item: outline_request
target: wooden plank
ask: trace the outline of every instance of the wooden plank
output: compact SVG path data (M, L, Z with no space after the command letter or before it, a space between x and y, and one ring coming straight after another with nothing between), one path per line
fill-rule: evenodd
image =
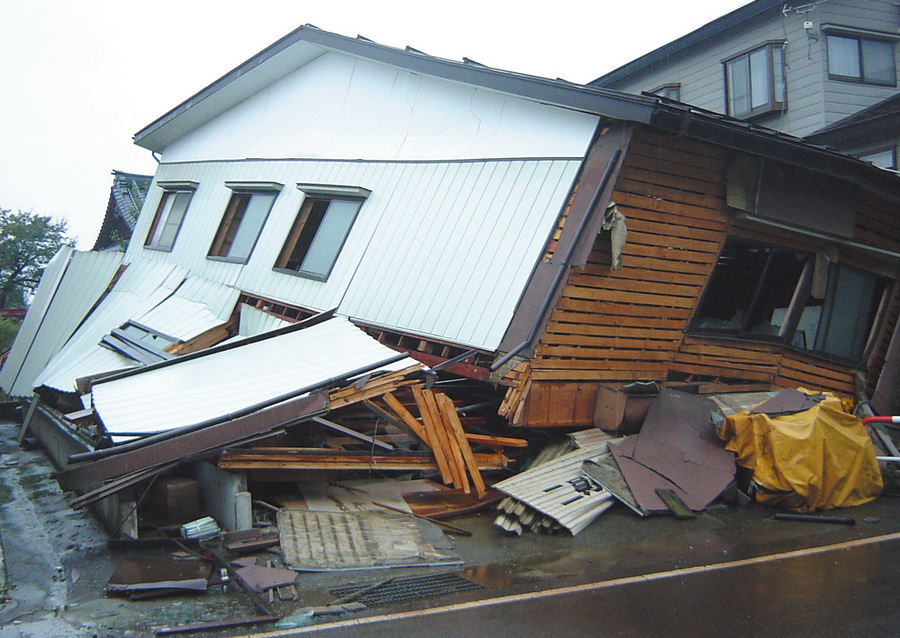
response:
M599 360L632 359L639 357L645 361L667 361L671 359L677 343L671 343L669 348L661 349L662 342L652 342L645 340L636 340L630 343L623 340L618 347L613 348L565 346L553 346L539 345L537 353L540 358L568 358Z
M486 490L484 482L481 476L465 433L457 415L455 407L451 399L445 394L437 394L436 399L446 423L450 425L450 429L454 436L464 462L476 491L478 498L483 497Z
M423 422L431 448L441 475L441 479L444 484L452 484L454 479L442 444L437 431L437 426L428 404L425 398L424 391L421 385L417 384L412 386L413 395Z
M630 291L601 290L571 285L567 285L563 293L566 297L589 300L597 300L612 303L618 303L681 308L693 308L695 297L677 297L653 294L646 294L642 292Z
M222 469L247 470L267 469L306 470L361 470L372 469L396 471L418 471L439 469L433 456L366 455L351 455L344 453L321 454L321 453L281 455L244 453L223 453L217 465ZM503 454L493 454L473 453L479 471L503 469L509 461Z
M507 447L523 448L528 447L528 441L524 439L505 437L501 437L476 434L465 432L465 438L470 444L483 445L492 449L497 452Z
M426 388L423 392L430 414L435 418L435 429L448 461L449 468L454 478L453 485L467 493L471 491L469 480L465 470L465 465L461 450L456 442L450 425L445 419L437 402L437 394Z
M652 380L661 381L665 376L667 370L665 366L658 366L652 367L644 365L635 365L628 369L604 369L582 370L556 369L550 368L533 370L533 381L554 381L558 380L569 381L592 381L615 382L644 381Z
M637 290L644 294L652 294L664 296L698 298L702 286L681 284L675 281L659 282L640 281L613 275L598 276L574 272L569 276L568 285L593 288L599 290L610 290L631 292Z
M430 441L428 434L425 428L406 408L392 393L388 392L382 398L387 404L419 439L428 447L432 447Z

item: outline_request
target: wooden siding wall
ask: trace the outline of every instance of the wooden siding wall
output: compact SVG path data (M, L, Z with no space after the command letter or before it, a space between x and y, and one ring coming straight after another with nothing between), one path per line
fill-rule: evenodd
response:
M821 247L821 242L746 222L730 222L725 199L725 172L730 158L726 150L699 142L673 138L644 130L636 132L612 196L626 219L628 233L620 271L610 271L609 233L600 233L585 268L572 270L536 351L518 387L511 390L507 416L516 426L586 426L593 423L594 399L598 384L621 384L636 380L648 381L697 380L735 384L811 388L853 396L853 369L774 345L689 337L683 334L728 233L814 252ZM858 238L888 249L900 245L900 234L891 208L863 195L859 201L857 215ZM868 386L872 389L883 362L889 336L900 313L900 291L895 290L868 372ZM841 262L872 268L871 258L841 252Z

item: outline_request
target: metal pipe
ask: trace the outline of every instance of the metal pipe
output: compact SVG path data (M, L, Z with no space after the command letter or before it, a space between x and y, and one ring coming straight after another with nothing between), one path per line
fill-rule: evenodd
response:
M560 264L552 284L549 288L542 302L541 306L526 340L491 365L490 372L495 372L520 352L532 343L542 323L543 318L551 303L562 278L567 271L573 254L587 224L593 217L593 212L599 200L606 188L622 152L621 148L616 148L588 205L586 213L581 219L571 242L567 248L565 256Z

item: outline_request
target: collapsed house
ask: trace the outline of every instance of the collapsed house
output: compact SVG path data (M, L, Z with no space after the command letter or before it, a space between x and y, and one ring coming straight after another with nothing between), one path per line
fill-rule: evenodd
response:
M83 253L64 248L49 265L0 378L4 392L30 399L22 434L39 437L61 469L60 480L104 513L117 533L136 535L136 486L181 465L195 464L207 510L229 530L250 525L248 480L327 479L342 471L430 472L460 491L485 492L481 471L502 471L533 428L571 428L598 425L600 391L643 380L703 392L799 386L869 399L876 410L897 403L896 365L900 259L899 180L895 174L779 133L670 101L501 71L468 61L460 63L302 26L135 134L135 143L161 158L126 252Z

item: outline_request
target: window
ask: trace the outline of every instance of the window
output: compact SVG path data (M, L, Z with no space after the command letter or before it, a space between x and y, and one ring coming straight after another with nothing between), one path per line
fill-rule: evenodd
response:
M246 263L258 238L281 184L264 184L228 182L225 185L234 190L212 244L208 256L241 263Z
M274 268L322 280L327 279L360 208L369 191L355 187L327 187L308 185L297 185L307 194Z
M192 182L184 182L182 183L160 183L165 189L145 240L144 247L153 249L171 251L182 223L194 190L196 183Z
M827 39L828 69L830 79L834 79L872 84L892 86L896 86L893 44L887 41L844 35L828 34Z
M813 255L730 237L724 245L691 326L691 333L703 336L716 336L777 342L800 349L851 361L860 361L877 324L876 318L889 286L888 281L873 274L837 263L830 263L824 254Z
M680 101L680 83L670 83L662 86L650 92L653 95L676 101Z
M786 89L785 84L782 43L771 43L725 61L726 94L727 114L734 117L744 118L786 108Z

